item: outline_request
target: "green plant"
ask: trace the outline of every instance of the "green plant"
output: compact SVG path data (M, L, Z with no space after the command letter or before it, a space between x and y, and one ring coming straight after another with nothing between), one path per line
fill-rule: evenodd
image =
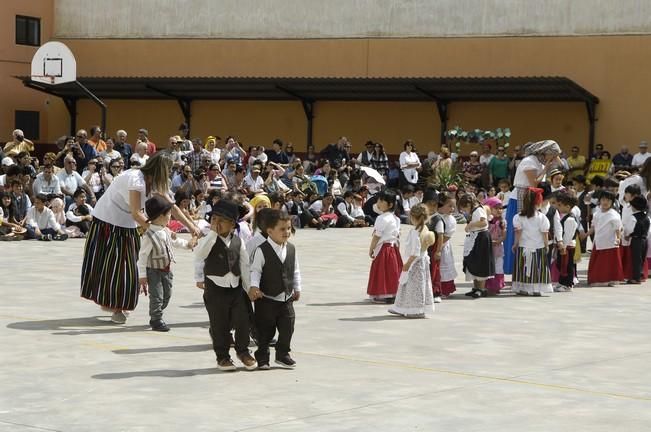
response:
M461 173L453 166L449 167L444 166L442 167L436 167L431 175L428 179L428 184L429 184L439 190L447 190L450 185L454 185L458 186L463 183L463 177Z

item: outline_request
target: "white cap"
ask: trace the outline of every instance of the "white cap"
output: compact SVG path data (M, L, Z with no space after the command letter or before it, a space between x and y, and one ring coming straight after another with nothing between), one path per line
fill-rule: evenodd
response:
M15 164L14 160L10 157L6 156L8 157L3 158L2 161L2 166L8 166L15 165Z
M14 130L11 134L15 136L18 135L24 136L24 134L22 130L18 129Z

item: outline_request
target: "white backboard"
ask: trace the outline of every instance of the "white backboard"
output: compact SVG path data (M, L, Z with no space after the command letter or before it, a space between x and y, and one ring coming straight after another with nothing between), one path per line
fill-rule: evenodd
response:
M76 81L76 61L73 54L67 46L60 42L54 41L46 43L39 48L32 59L31 68L31 77L32 81L53 85Z

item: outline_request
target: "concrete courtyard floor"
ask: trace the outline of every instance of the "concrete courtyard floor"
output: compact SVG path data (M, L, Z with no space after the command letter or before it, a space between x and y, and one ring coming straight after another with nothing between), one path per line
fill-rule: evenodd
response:
M217 371L200 290L193 287L191 253L178 250L173 299L164 316L173 329L165 334L149 331L146 297L124 326L113 325L97 305L79 298L79 276L83 241L0 243L0 430L15 432L40 431L414 431L651 431L651 318L651 284L605 288L582 288L541 298L520 298L507 293L493 298L473 300L462 295L470 285L458 279L458 293L438 306L432 319L410 320L388 315L386 306L366 302L370 229L330 231L301 230L295 237L305 289L296 309L297 321L292 353L298 364L297 369L226 373ZM463 231L453 239L459 265ZM586 257L579 267L585 280Z

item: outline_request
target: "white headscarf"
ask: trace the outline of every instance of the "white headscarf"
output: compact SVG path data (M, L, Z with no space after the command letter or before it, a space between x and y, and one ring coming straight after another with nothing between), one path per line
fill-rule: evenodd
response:
M525 156L535 155L539 155L553 153L560 155L561 151L560 147L556 141L550 140L544 140L542 141L534 142L530 142L524 145L524 152Z

